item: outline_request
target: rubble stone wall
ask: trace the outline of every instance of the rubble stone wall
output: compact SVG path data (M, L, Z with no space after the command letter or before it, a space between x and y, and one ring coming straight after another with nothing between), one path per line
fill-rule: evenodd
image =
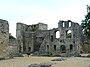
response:
M9 26L8 21L1 19L0 20L0 57L8 57L8 49L9 47L8 48L9 42Z
M37 51L38 52L41 54L43 53L44 54L48 53L51 54L62 54L64 53L66 55L76 55L80 53L81 47L80 45L81 41L81 36L80 32L81 34L80 25L77 23L73 22L69 20L67 21L59 21L58 26L57 28L52 28L54 29L47 30L47 24L40 23L32 25L28 25L20 23L17 23L17 32L16 30L17 34L17 37L18 45L20 45L19 50L20 48L20 51L28 53L33 52L33 53ZM59 36L61 37L57 38L56 39L57 34L55 33L59 32Z

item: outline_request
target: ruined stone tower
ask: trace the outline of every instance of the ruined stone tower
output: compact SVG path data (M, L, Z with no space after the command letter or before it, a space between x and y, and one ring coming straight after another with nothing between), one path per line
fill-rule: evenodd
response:
M80 53L80 47L81 49L80 44L81 40L80 42L81 38L80 34L81 36L80 32L81 34L80 25L77 23L73 22L69 20L67 21L59 21L58 26L58 31L60 32L60 36L59 41L58 41L60 46L57 47L60 47L60 50L68 55L68 54L71 55L75 55Z
M3 57L7 57L8 55L8 51L9 39L9 26L8 21L1 19L0 20L0 57L2 58Z
M36 39L35 41L36 37L36 33L34 32L42 30L47 30L47 24L45 24L41 23L32 25L28 25L21 23L17 23L17 25L16 29L17 27L16 31L16 35L19 49L19 52L27 53L30 52L34 52L35 47L34 49L35 43Z
M80 35L80 25L77 23L73 22L69 20L67 21L59 21L58 26L57 28L52 28L54 29L47 30L47 24L40 23L32 25L28 25L21 23L17 23L16 36L17 34L17 40L19 48L19 52L24 53L34 53L36 52L41 55L54 55L69 56L74 55L74 56L79 54L80 52L80 41L81 43L80 38L81 40ZM57 32L59 33L58 37L59 36L57 39Z

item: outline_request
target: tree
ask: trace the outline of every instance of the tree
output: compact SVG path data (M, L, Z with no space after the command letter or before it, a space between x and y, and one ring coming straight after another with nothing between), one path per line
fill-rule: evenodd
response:
M17 39L15 37L10 34L12 33L9 33L9 39Z
M85 19L83 20L82 21L81 25L83 32L89 40L90 38L90 8L89 10L90 6L87 6L87 14L85 15Z

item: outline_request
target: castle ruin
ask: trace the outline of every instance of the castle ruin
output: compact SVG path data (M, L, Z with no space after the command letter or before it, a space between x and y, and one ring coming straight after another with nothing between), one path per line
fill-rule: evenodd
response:
M85 38L87 37L83 36L81 28L79 24L75 22L69 21L71 20L65 21L60 21L58 22L58 26L57 28L49 29L48 31L48 25L43 23L34 24L32 25L28 25L21 23L17 23L16 32L16 37L18 38L14 39L10 39L9 36L9 26L8 21L1 19L0 20L0 58L4 57L17 56L20 54L18 53L25 54L29 53L29 54L33 53L35 55L52 55L57 56L55 55L64 56L75 56L79 55L81 51L83 51L84 48L86 51L90 51L89 47L90 47L89 43L90 41ZM57 34L58 32L58 36L57 38Z
M40 55L54 55L69 56L75 56L79 54L80 54L81 46L80 47L81 39L81 32L80 25L77 23L73 22L69 20L67 21L60 21L58 22L58 26L59 27L48 30L47 28L47 24L41 23L31 25L27 25L22 23L17 23L16 31L16 35L17 39L18 47L20 53L38 53ZM57 39L56 35L58 31L59 35L59 36Z

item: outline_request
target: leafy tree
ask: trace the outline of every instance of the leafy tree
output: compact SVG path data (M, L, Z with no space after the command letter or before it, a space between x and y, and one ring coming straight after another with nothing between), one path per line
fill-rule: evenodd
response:
M82 21L81 25L83 32L86 36L89 40L90 39L90 8L89 11L89 12L87 12L86 16L85 14L85 19L83 20ZM90 7L86 7L89 9Z
M12 33L9 33L9 39L17 39L15 37L10 34Z

